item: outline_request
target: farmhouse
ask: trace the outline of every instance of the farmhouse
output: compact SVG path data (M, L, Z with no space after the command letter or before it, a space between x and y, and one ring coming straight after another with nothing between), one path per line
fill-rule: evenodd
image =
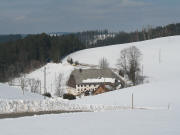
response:
M68 93L70 93L74 95L80 95L83 93L93 93L103 84L107 86L109 85L111 88L111 90L115 90L117 86L122 86L122 84L119 77L113 72L109 69L77 69L72 72L68 81Z

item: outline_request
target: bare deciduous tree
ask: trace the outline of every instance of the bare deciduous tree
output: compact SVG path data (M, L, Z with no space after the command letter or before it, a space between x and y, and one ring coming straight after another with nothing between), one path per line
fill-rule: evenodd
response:
M120 55L120 59L119 57L118 62L117 64L120 70L122 70L127 74L129 78L133 83L135 86L138 82L139 75L140 69L140 65L141 55L142 55L140 51L137 47L133 46L132 47L126 48L122 50L121 49Z
M121 50L120 55L120 59L119 57L117 65L119 69L123 70L123 72L127 74L128 72L129 67L127 66L129 66L128 61L128 48L124 48L126 49Z
M102 69L104 69L109 68L109 64L106 58L105 59L104 57L100 59L99 63L99 67Z
M28 84L30 87L31 92L36 93L40 93L40 80L30 79L28 80Z
M23 74L22 78L21 76L19 80L21 88L23 92L23 96L24 94L25 89L27 82L25 76Z
M54 79L56 80L55 84L56 82L55 87L55 95L59 97L62 97L64 93L63 92L62 83L64 75L61 73L60 73L57 78Z

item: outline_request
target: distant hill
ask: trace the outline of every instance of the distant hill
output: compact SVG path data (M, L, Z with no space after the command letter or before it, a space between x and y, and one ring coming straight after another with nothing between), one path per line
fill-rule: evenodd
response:
M73 34L69 32L51 32L46 34L49 34L47 35L54 36L59 36L64 35Z
M62 36L50 36L44 33L35 35L29 35L19 40L12 42L0 43L0 81L3 82L20 75L22 73L26 73L38 68L50 61L56 62L60 62L60 59L71 53L85 48L84 46L75 35L71 34Z
M156 26L158 27L146 26L148 27L141 29L143 30L138 30L130 32L126 32L122 31L118 32L110 32L107 30L103 30L85 31L76 33L76 35L79 39L81 42L85 44L86 48L92 48L102 46L104 46L116 44L121 44L135 42L143 41L157 38L171 36L180 35L180 23L175 23L177 24L171 24L164 26Z
M24 38L21 36L23 35L17 34L13 35L0 35L0 43L4 43L12 41L16 41L16 40Z
M4 43L8 42L17 41L18 39L22 39L28 36L29 35L37 35L35 34L13 34L3 35L4 34L0 35L0 43ZM47 33L47 35L54 36L58 36L72 34L69 32L49 32L51 33Z

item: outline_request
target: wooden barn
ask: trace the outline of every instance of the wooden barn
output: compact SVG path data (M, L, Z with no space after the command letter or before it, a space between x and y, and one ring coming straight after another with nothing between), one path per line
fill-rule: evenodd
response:
M101 84L93 93L93 95L95 95L107 92L114 90L113 86L104 84Z

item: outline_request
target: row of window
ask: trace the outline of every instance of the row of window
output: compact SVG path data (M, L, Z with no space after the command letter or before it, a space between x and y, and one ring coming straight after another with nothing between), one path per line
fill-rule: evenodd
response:
M78 92L83 92L89 90L87 89L77 89ZM97 89L95 88L94 88L89 91L93 91Z
M90 84L86 85L77 85L77 87L87 87L90 86L88 87L95 86L97 85Z

